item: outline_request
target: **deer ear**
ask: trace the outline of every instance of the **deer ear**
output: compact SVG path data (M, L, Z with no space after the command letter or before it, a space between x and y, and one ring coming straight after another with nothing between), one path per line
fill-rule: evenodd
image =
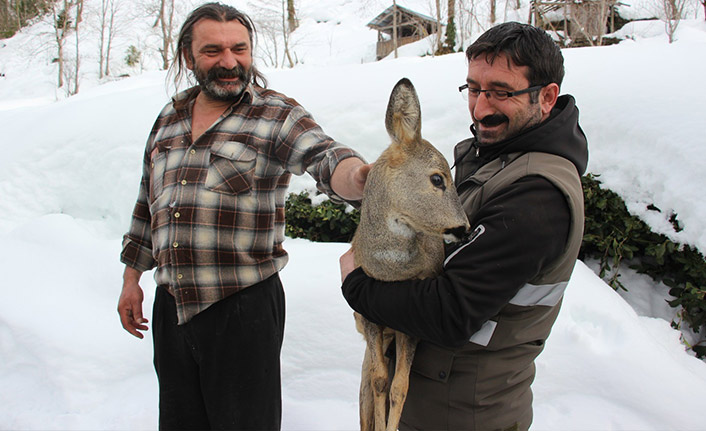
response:
M390 136L394 141L402 143L415 142L421 139L421 114L420 105L416 91L409 79L403 78L397 83L393 89L388 103L385 121L386 128Z

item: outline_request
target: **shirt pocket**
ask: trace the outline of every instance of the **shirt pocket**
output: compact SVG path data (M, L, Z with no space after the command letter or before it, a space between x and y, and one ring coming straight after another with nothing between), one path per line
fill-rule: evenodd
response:
M153 202L162 194L164 186L164 175L166 170L167 152L158 152L152 157L150 165L150 201Z
M209 190L220 193L231 194L248 193L252 188L257 158L258 153L256 149L243 143L230 141L222 141L213 143L210 150L210 158L205 186Z

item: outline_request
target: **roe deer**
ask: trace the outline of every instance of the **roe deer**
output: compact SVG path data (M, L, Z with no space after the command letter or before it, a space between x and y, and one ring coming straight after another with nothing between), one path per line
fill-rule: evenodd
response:
M367 275L379 280L392 281L429 277L441 272L444 255L443 240L459 241L470 227L457 195L448 164L443 155L421 136L421 114L419 101L413 84L405 77L394 86L387 108L385 124L392 142L373 165L366 182L359 224L352 242L356 266L361 266ZM367 342L362 371L360 394L360 430L397 430L409 383L409 375L417 340L410 336L370 322L355 312L356 326ZM388 359L383 355L394 337L396 345L396 360L394 378L388 387ZM387 413L389 393L389 418Z

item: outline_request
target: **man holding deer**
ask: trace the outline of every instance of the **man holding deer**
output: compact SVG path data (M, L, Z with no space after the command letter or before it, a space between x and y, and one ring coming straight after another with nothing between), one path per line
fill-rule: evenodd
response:
M472 234L465 242L447 248L443 269L440 275L419 280L388 282L372 279L360 268L356 269L351 251L341 257L342 291L352 308L369 321L419 338L399 429L527 430L532 422L532 393L530 387L535 375L534 359L540 354L559 311L561 301L579 251L583 227L583 195L580 179L586 168L588 156L587 142L578 122L578 113L573 96L559 95L564 73L562 51L543 30L519 23L503 23L487 31L467 49L468 75L459 90L467 94L474 136L459 143L455 149L455 186L471 225Z

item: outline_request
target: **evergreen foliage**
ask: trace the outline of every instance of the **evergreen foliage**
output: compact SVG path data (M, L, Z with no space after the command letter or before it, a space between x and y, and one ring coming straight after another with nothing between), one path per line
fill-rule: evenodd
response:
M681 307L676 320L671 323L674 328L681 328L684 323L695 333L700 333L706 325L706 261L700 252L690 246L673 242L664 235L655 233L641 220L634 216L630 215L622 199L612 191L601 188L596 176L589 174L582 178L585 200L585 224L581 258L588 257L598 259L600 263L600 276L614 289L626 289L619 279L619 268L623 262L638 272L646 274L656 281L660 281L670 288L669 292L675 299L668 301L671 307ZM689 346L700 357L706 357L706 345ZM671 214L669 218L676 231L682 230L675 214ZM651 204L648 209L655 211L661 211Z
M137 48L133 45L130 45L126 51L125 62L128 66L133 67L137 65L141 62L142 52Z
M620 266L625 265L662 282L670 288L669 292L675 299L668 301L670 306L680 308L677 317L671 325L679 330L685 325L698 335L706 326L706 261L701 253L694 248L673 242L663 235L652 232L644 222L629 213L623 200L616 193L602 188L595 175L589 174L582 178L585 200L585 227L580 259L590 258L598 260L600 265L600 277L613 288L627 290L620 280ZM317 206L313 206L307 192L290 194L286 204L286 234L291 237L299 237L322 242L350 242L361 214L356 210L346 213L346 206L327 200ZM706 345L687 345L700 357L706 357ZM670 219L676 231L682 229L675 215L671 214ZM650 210L659 211L656 207L650 205Z
M453 16L448 19L448 23L446 31L446 37L445 44L447 48L448 48L450 52L454 52L456 43L456 29Z
M346 211L346 205L337 203L327 200L314 207L306 191L299 194L290 194L285 205L286 226L285 231L286 235L296 238L305 238L313 241L324 242L351 242L360 218L359 210Z

